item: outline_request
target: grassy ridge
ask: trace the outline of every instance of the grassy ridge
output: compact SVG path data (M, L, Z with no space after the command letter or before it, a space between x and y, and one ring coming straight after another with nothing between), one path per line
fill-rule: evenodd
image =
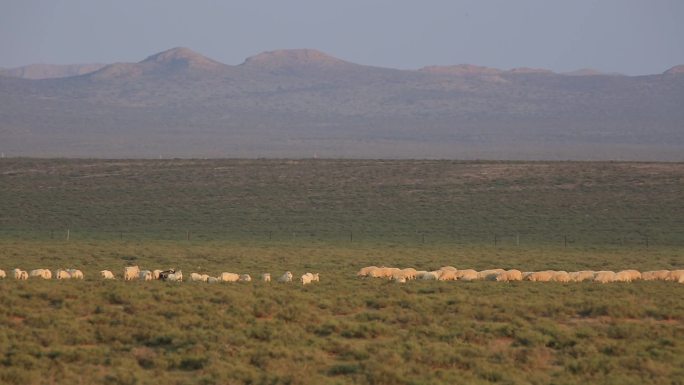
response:
M73 237L108 239L159 239L180 240L189 237L199 239L303 242L314 240L343 243L353 241L415 244L423 242L457 244L503 243L600 245L684 245L684 221L681 194L684 189L684 165L652 163L515 163L491 162L321 160L153 160L125 161L3 159L0 165L0 233L12 237L48 237L63 238L69 228Z

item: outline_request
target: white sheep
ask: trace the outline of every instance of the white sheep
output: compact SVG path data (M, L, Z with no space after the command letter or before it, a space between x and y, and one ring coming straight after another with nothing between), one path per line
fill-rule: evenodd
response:
M59 270L56 270L54 276L56 277L54 278L60 280L67 279L71 279L71 275L68 271L61 269L57 269Z
M546 271L531 272L531 274L527 275L526 278L527 281L538 282L550 282L553 278L555 271L548 270Z
M615 282L631 282L635 280L641 279L641 274L639 271L635 270L624 270L617 272L614 279Z
M143 280L144 281L152 281L153 279L153 274L151 271L147 270L142 270L144 271L140 271L139 275L139 279Z
M207 279L207 283L218 283L219 281L219 279L215 277L210 277Z
M311 273L304 273L300 278L301 283L304 285L310 284L312 282L313 276Z
M162 270L156 269L152 271L153 279L155 280L159 280L162 272Z
M656 271L651 271L643 272L642 275L642 280L650 281L657 280L664 280L662 281L668 280L669 277L671 272L668 270L658 270Z
M673 270L669 273L668 278L668 280L673 281L680 283L684 283L684 270L679 269L681 270Z
M478 272L472 269L466 269L462 270L459 270L456 274L457 279L459 280L470 281L477 280L478 278Z
M36 269L31 271L30 270L29 276L32 277L46 279L48 280L52 278L52 273L47 269Z
M271 274L269 273L263 273L261 276L263 282L271 282Z
M430 271L432 272L427 272L424 274L422 274L422 279L425 280L439 280L439 279L441 275L441 271Z
M495 280L497 275L505 271L504 269L487 269L489 270L485 270L478 272L478 279L481 280Z
M293 274L289 271L286 271L282 276L278 278L278 282L292 282L293 278Z
M199 281L203 281L202 275L198 273L194 273L194 272L190 274L190 281L194 281L192 282Z
M2 279L6 278L6 272L4 270L0 269L0 279Z
M445 270L445 268L441 268L438 270L439 274L438 280L443 281L453 281L457 280L457 271L455 268L451 268L447 267Z
M28 278L28 274L27 272L17 268L16 267L13 271L14 275L14 278L18 280L27 280Z
M180 271L175 271L174 273L164 274L161 275L163 280L167 281L176 282L182 282L183 280L183 276L182 271L178 270Z
M520 271L515 269L511 269L500 273L496 276L495 280L497 281L504 282L517 281L521 281L522 279L522 272Z
M226 272L222 272L219 278L222 282L236 282L238 281L240 277L238 274Z
M406 280L415 280L417 272L416 269L412 268L405 268L401 270L401 271Z
M372 271L378 268L377 266L368 266L362 268L357 272L357 276L360 277L365 277L369 276Z
M81 270L75 269L67 269L67 271L72 279L84 279L84 275Z
M593 280L594 276L594 271L588 271L584 271L570 272L569 274L571 281L576 282L580 282L589 281Z
M612 271L599 271L595 273L594 278L594 282L598 282L603 284L606 283L612 282L615 280L615 276L616 274Z
M124 268L124 272L123 276L125 281L135 280L139 278L139 275L140 271L139 266L129 266Z
M239 278L239 282L251 282L252 279L250 275L248 274L241 274Z
M113 273L111 271L107 270L102 270L101 272L100 270L101 277L104 279L115 279L115 277Z
M571 282L571 278L569 274L565 271L555 271L552 276L551 281L556 282L560 282L564 283Z

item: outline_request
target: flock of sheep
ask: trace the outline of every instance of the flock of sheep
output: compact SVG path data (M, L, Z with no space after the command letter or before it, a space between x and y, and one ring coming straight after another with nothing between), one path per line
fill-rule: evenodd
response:
M129 266L124 268L122 277L126 281L138 280L149 281L156 280L181 282L183 279L183 272L172 269L164 270L142 270L137 266ZM48 269L36 269L29 272L17 268L12 271L14 278L18 280L26 280L30 278L51 279L83 279L84 275L81 270L75 269L58 269L53 273ZM249 282L253 280L249 274L240 274L225 272L216 277L213 277L206 274L190 273L190 281L213 283L224 282ZM300 282L305 285L320 281L319 273L305 273L300 278ZM278 282L292 282L294 277L292 273L288 271L277 279ZM102 270L100 273L101 278L107 280L116 278L115 274L109 270ZM261 280L265 282L271 282L271 277L270 273L262 273ZM4 270L0 270L0 278L6 278L7 274Z
M478 280L501 281L570 282L579 282L590 281L602 283L617 282L631 282L637 280L651 281L655 280L670 281L684 283L684 270L663 270L640 272L636 270L608 271L579 271L571 272L550 270L533 272L523 272L516 270L493 269L478 271L471 269L464 269L460 270L451 266L445 266L433 271L419 271L413 268L399 268L368 266L359 270L357 277L383 278L402 283L416 279L440 281L453 281L458 280L471 281ZM183 281L183 273L174 269L162 270L142 270L137 266L129 266L124 268L122 276L125 281L137 280L150 281L154 280L171 281ZM53 279L84 279L83 271L76 269L58 269L53 273L47 269L36 269L29 272L15 268L12 272L14 278L18 280L25 280L29 278ZM250 282L253 278L248 274L239 274L227 272L223 272L215 277L206 274L190 273L189 281L212 283L225 282ZM320 281L319 273L305 273L298 280L304 285ZM293 282L293 274L289 270L277 279L278 282ZM101 270L100 274L102 279L116 279L114 273L109 270ZM262 273L260 279L265 282L271 282L271 275L267 273ZM6 278L5 270L0 270L0 278Z
M514 269L509 270L497 269L478 271L471 269L460 270L451 266L445 266L433 271L419 271L413 268L399 268L368 266L359 270L357 277L385 278L400 283L405 283L410 280L420 279L425 280L450 281L457 280L472 281L477 280L506 281L565 282L579 282L590 281L602 283L619 282L631 282L637 280L645 280L649 281L658 280L684 283L684 270L662 270L642 272L635 270L623 270L618 272L608 271L579 271L571 272L550 270L533 272L524 272Z

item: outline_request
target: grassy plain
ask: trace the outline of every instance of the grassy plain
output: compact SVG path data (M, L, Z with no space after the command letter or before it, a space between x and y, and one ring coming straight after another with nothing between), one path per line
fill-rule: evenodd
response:
M443 162L435 161L266 161L211 160L127 161L4 159L0 163L0 269L78 267L86 273L85 282L0 280L0 384L99 384L345 384L534 384L682 384L684 380L684 285L662 282L600 285L594 284L459 282L413 282L403 285L377 280L359 280L353 275L361 265L384 264L431 269L447 264L465 268L514 267L524 270L553 269L667 269L684 267L683 210L684 164ZM129 263L148 268L179 267L185 272L245 272L249 274L321 271L321 284L307 286L260 283L222 284L99 281L97 271L108 267L118 273Z

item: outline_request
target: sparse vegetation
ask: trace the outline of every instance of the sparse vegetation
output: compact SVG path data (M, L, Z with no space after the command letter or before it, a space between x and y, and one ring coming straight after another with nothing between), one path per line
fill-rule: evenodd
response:
M684 266L681 227L681 196L684 167L678 164L388 162L356 161L137 161L3 160L0 164L0 268L78 267L85 273L85 281L0 280L0 384L94 383L117 384L276 384L428 384L481 383L526 384L631 383L678 384L684 376L684 286L662 281L604 285L585 283L412 282L406 285L354 277L359 267L372 264L434 268L447 264L465 268L514 267L525 269L670 269ZM96 272L107 267L118 275L128 263L147 268L179 267L184 271L252 273L321 272L321 284L305 286L258 282L225 284L102 281ZM50 238L50 230L71 228L72 239ZM458 238L436 230L450 225L463 230ZM566 232L572 237L567 248L557 234ZM427 231L425 244L415 230ZM651 236L648 248L639 235ZM490 234L502 237L495 247ZM519 247L513 236L522 234ZM355 231L350 243L347 230Z

